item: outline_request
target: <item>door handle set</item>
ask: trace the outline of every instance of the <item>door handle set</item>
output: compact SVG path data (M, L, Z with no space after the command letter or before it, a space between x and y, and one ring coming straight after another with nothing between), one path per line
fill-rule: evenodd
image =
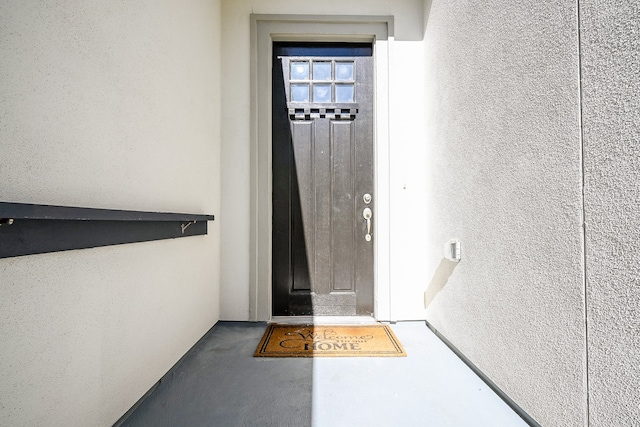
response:
M365 241L370 242L372 238L371 233L371 225L372 211L369 207L365 207L362 214L364 219L366 220L367 228L367 232L365 236ZM367 193L363 195L363 200L365 204L369 204L372 200L371 194Z
M372 239L371 232L371 223L372 213L371 209L367 207L363 211L363 217L366 221L367 225L367 234L365 235L365 239L368 243Z

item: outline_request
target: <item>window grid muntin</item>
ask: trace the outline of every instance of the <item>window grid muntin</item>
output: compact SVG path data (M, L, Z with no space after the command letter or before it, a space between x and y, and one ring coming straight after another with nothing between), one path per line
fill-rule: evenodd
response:
M356 62L352 59L331 59L323 58L319 59L307 58L296 58L289 61L289 72L291 102L308 103L356 103L355 77L356 73ZM316 91L316 86L330 87L330 92L329 97L316 97L316 93L321 94ZM341 78L337 75L338 69L342 69L346 65L350 65L350 73L347 73L347 78ZM346 99L338 100L338 96L343 92L340 88L351 88L351 96ZM329 75L326 77L326 70L319 78L316 74L316 71L319 73L324 64L329 64ZM302 88L306 84L306 91ZM320 66L316 70L315 65Z

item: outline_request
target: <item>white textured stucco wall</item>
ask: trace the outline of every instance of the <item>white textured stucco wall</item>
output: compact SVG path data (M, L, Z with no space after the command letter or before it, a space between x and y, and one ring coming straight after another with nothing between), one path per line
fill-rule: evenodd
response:
M220 87L220 3L214 0L172 1L117 2L52 0L33 2L6 0L0 2L0 201L141 210L219 214ZM216 221L209 223L209 235L179 239L3 259L0 264L0 426L111 426L218 320L219 306L219 225Z
M422 226L416 219L426 208L426 150L424 143L422 80L423 61L422 34L422 0L404 0L398 1L376 0L305 2L293 2L285 0L222 0L223 42L222 78L224 82L222 96L222 189L221 241L223 250L221 256L221 318L231 320L249 320L250 246L250 102L250 14L363 15L394 16L395 36L389 47L390 139L389 180L390 206L377 206L377 209L389 209L391 218L390 301L392 316L399 319L424 319L422 299L423 284L414 279L423 275L423 261L426 255L423 241L415 236L425 232Z
M640 426L640 94L640 3L636 1L620 2L602 2L583 0L581 4L581 43L582 51L586 242L587 266L588 350L590 421L592 426Z
M515 401L543 426L577 426L586 424L585 351L582 218L578 40L576 4L571 2L435 0L425 2L426 102L427 143L430 173L428 193L428 257L425 264L426 283L442 288L427 309L427 319ZM453 237L462 240L462 261L455 266L443 261L443 244Z

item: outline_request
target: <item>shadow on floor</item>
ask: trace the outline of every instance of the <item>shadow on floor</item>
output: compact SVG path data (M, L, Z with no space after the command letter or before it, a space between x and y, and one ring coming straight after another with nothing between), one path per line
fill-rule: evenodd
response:
M266 327L265 323L220 322L208 334L156 389L130 416L122 425L127 427L140 426L275 426L280 425L311 426L313 359L286 359L254 358L253 354Z

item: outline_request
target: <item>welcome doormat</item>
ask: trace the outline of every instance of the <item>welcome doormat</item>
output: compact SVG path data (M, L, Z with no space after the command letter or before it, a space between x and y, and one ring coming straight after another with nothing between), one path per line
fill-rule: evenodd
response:
M267 329L253 357L403 357L407 354L389 326L385 325L350 325L346 326L330 325L298 325L270 324Z

